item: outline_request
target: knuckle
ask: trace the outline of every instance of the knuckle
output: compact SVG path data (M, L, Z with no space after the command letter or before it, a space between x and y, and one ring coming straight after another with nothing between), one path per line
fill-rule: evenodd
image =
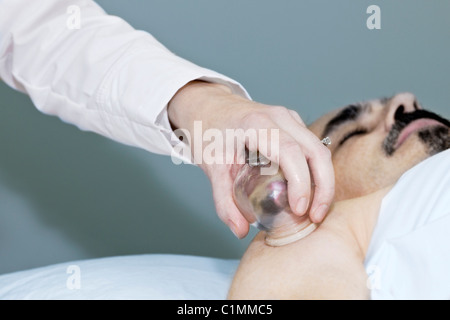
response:
M290 109L291 110L288 110L291 116L292 116L298 119L301 119L300 115L294 110Z
M304 125L304 121L303 120L297 112L293 110L289 110L289 112L294 119L295 119L303 125Z
M333 181L326 181L329 183L325 183L317 184L315 188L316 190L317 188L318 195L323 201L324 202L330 202L334 196L335 188Z
M298 143L293 139L286 135L282 135L280 138L280 148L283 152L284 153L294 153L303 154L302 149Z
M318 177L315 176L315 188L316 197L319 203L331 203L334 197L335 193L335 183L334 176L330 177L326 176Z
M330 150L327 147L323 146L319 146L321 147L316 150L316 156L321 159L326 160L326 161L331 160L332 156L332 154Z
M254 111L248 113L242 117L242 123L245 129L246 128L256 128L260 127L269 121L270 119L266 113L262 111Z
M329 205L333 202L334 194L334 189L316 189L315 192L315 202L321 204L325 204Z
M283 106L274 106L270 109L272 109L272 112L283 114L287 114L289 112L288 108L287 108Z
M283 106L273 106L269 108L269 112L272 117L275 118L282 118L286 117L290 115L290 113L289 109Z

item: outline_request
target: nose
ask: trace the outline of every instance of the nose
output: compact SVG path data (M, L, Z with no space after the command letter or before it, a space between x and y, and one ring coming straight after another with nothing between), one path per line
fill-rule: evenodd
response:
M416 110L422 109L417 100L414 94L407 92L405 93L401 93L394 96L388 100L387 105L388 111L387 109L387 114L385 122L385 126L386 132L390 130L395 121L396 114L401 113L408 113L413 112Z

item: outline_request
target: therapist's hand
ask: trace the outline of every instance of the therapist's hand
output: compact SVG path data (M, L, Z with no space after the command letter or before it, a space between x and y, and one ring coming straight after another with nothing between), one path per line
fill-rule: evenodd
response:
M300 215L309 214L312 221L318 223L322 221L328 210L334 196L334 172L331 159L331 153L305 125L299 115L294 111L283 107L266 105L255 102L234 94L226 86L198 81L194 81L179 90L169 104L168 111L170 121L174 127L189 130L191 137L191 148L193 155L196 147L206 147L214 141L203 142L203 146L195 146L194 121L201 121L202 133L209 129L214 129L225 137L227 129L267 129L270 138L270 130L277 129L279 133L279 158L275 159L270 153L265 154L259 146L246 145L251 150L257 148L270 160L278 162L288 182L288 198L291 209L296 214ZM199 159L194 159L207 175L211 182L217 212L222 221L229 227L238 238L242 238L246 236L249 230L249 223L242 215L236 206L233 199L232 188L235 177L242 164L220 164L208 164L203 160L201 164ZM223 154L228 159L241 159L244 155L234 150L225 150L236 154ZM310 207L311 187L311 180L315 183L314 198Z

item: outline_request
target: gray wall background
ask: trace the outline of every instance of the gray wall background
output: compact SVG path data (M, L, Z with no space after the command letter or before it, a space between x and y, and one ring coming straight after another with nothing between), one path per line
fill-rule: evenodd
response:
M298 1L290 0L151 0L98 0L99 4L109 13L123 18L136 28L149 31L175 53L198 64L223 73L241 82L256 101L281 105L297 110L306 122L310 122L328 110L357 101L408 91L415 93L423 104L449 118L450 0L371 1L337 0ZM62 123L59 119L41 114L34 108L28 97L0 83L0 274L65 261L109 256L148 253L188 254L237 259L241 256L255 232L244 240L237 240L216 215L209 182L200 169L192 166L174 166L169 158L118 144L95 134L82 132L73 126ZM382 30L368 30L366 9L372 3L381 7Z

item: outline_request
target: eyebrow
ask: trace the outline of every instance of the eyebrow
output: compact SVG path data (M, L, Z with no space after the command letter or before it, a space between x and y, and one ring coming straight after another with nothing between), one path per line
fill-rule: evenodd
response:
M356 120L362 112L364 107L360 104L353 104L346 107L342 110L326 124L325 128L323 132L322 137L326 137L338 127L344 123L349 121Z

